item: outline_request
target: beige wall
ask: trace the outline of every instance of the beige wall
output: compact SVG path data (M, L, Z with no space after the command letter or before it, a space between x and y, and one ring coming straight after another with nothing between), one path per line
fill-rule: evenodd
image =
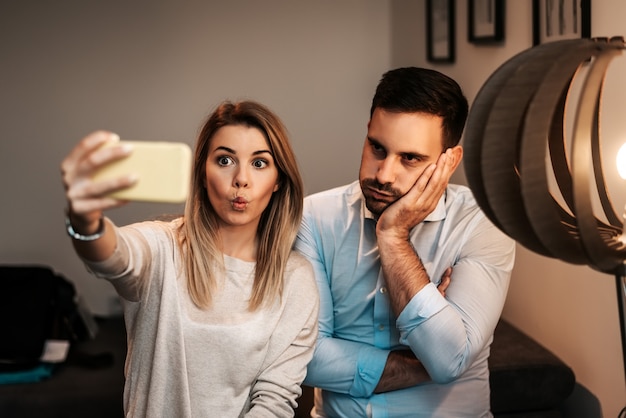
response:
M626 404L626 393L615 282L612 276L595 271L588 267L569 265L561 261L540 256L518 246L516 265L503 316L557 354L574 369L579 385L567 405L568 416L590 418L615 417ZM449 74L460 82L471 101L487 78L502 62L532 45L531 1L506 1L505 43L500 46L476 46L467 42L467 2L456 0L457 14L456 23L457 61L451 65L433 65L426 62L423 13L426 1L392 0L392 23L393 45L392 66L409 65L420 65L432 67ZM626 141L626 127L623 110L626 85L623 75L626 69L626 57L621 57L612 63L607 76L601 120L605 154L606 175L612 189L615 208L619 211L626 199L624 184L617 176L612 157L620 144ZM592 0L592 36L626 35L626 3L609 0ZM461 170L456 176L456 181L465 182L464 174Z
M3 2L0 6L0 84L0 189L4 193L0 210L0 263L46 263L75 282L92 311L107 315L117 300L109 284L90 278L76 258L64 230L63 215L64 202L59 166L61 159L82 136L96 129L115 130L125 139L185 141L192 144L204 117L222 99L250 98L266 103L282 117L291 134L309 193L353 181L356 177L373 88L390 63L389 1L373 0L294 2L287 0L179 1L129 2L119 0L95 2L73 1L56 2ZM183 206L136 203L109 213L120 224L164 213L180 212Z

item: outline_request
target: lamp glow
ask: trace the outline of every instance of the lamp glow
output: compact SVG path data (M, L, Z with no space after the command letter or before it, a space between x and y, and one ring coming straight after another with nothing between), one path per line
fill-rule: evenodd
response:
M622 179L626 179L626 143L624 143L620 148L617 154L616 159L617 169L619 174Z
M617 169L619 174L622 179L626 179L626 142L620 148L617 153L616 160ZM625 206L622 215L624 221L621 236L618 237L618 240L623 244L621 245L626 245L626 204Z

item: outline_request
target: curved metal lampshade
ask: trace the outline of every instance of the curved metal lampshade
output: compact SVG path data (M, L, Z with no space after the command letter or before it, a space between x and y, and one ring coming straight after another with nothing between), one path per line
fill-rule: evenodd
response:
M599 113L603 83L609 63L625 49L624 38L606 39L574 39L543 44L526 50L510 59L494 72L479 91L470 111L464 139L466 177L479 205L494 224L522 245L537 253L575 264L585 264L603 272L613 273L623 266L626 255L626 246L619 239L622 233L622 220L612 207L603 176L600 154ZM571 91L574 77L583 65L588 67L577 103L569 161L564 132L564 119L567 99ZM592 207L591 179L595 179L595 184L606 222L595 216ZM548 170L552 170L565 205L560 204L550 192Z

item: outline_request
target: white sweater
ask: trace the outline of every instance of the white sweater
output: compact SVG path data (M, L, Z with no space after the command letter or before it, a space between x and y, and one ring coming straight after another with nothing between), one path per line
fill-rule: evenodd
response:
M113 256L101 263L84 262L94 275L109 280L122 298L127 331L128 347L125 370L124 408L126 417L292 417L297 398L301 393L300 385L306 375L306 367L312 356L317 334L318 294L311 266L303 257L294 252L288 261L282 300L253 312L247 310L256 264L229 257L225 258L226 271L210 309L201 311L193 305L187 293L185 276L175 238L177 221L171 223L147 222L117 228L118 246Z

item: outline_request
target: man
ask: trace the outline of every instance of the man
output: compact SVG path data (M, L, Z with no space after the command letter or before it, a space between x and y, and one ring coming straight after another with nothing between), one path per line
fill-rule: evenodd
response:
M306 197L303 222L295 247L313 263L321 299L319 336L305 384L316 387L314 417L490 417L488 364L489 346L504 303L514 259L514 243L493 225L480 210L468 187L447 184L463 155L460 141L468 111L467 101L457 83L439 72L418 68L400 68L384 73L374 96L362 156L358 182ZM438 278L451 274L453 279L445 292L437 290Z

